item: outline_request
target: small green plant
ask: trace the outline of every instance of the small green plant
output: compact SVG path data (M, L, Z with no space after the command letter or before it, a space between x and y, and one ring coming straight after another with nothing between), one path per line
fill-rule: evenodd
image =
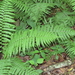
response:
M54 55L55 55L55 59L59 60L57 59L59 58L58 54L61 54L66 51L65 50L61 45L56 45L52 47L49 47L54 51L51 52L51 56Z
M53 54L55 55L60 54L66 51L65 50L61 45L56 45L52 47L49 47L52 49L54 53Z
M33 65L38 66L38 64L42 64L44 60L44 58L40 58L40 55L36 54L35 54L34 58L31 60L29 60L29 63Z
M51 52L48 50L42 50L44 49L40 47L38 50L36 50L29 52L24 53L26 54L20 53L20 57L21 56L29 55L31 60L29 60L29 63L33 65L38 66L38 64L41 64L45 61L43 60L47 60L45 59L49 57L48 54Z

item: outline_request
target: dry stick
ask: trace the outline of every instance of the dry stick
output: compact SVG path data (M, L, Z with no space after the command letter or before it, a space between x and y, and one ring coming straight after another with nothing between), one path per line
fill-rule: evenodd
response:
M55 69L63 67L68 66L72 64L72 61L70 60L66 60L63 62L61 62L50 66L44 69L44 73L46 73Z

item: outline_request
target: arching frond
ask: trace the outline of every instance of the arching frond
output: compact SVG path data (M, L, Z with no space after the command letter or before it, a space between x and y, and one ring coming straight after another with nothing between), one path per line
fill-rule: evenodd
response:
M74 26L75 20L74 22L75 17L71 15L75 15L73 14L75 13L67 11L63 11L61 12L57 12L55 16L52 17L52 22L55 24L61 25L62 24L68 26ZM62 19L62 17L63 17L63 18Z
M1 63L0 68L0 75L36 75L34 74L39 75L38 71L33 68L27 63L25 61L25 63L20 60L21 59L16 58L12 58L10 59L4 59L0 60L0 65Z
M3 45L8 42L10 41L10 37L14 31L14 27L15 27L12 23L14 22L13 17L14 19L13 15L14 15L13 11L14 11L13 7L11 3L11 0L3 0L0 4L0 41L1 45Z
M65 27L61 26L57 26L51 27L48 25L49 26L45 25L47 26L43 26L41 27L39 26L33 29L25 31L22 31L16 32L12 38L12 39L9 44L7 48L6 47L4 53L6 58L6 55L8 57L13 55L11 54L15 55L19 52L21 51L25 53L26 50L31 50L29 49L36 46L40 46L40 44L43 46L47 45L56 40L60 40L58 39L64 40L68 38L70 38L70 36L74 36L75 35L75 31L71 29L66 26Z
M64 44L67 54L72 58L74 58L75 56L75 41L69 40L67 40Z
M33 4L30 8L29 11L31 12L28 13L30 17L30 19L35 21L36 22L43 16L45 15L43 14L47 14L51 12L49 11L48 13L48 10L50 10L49 6L50 7L54 7L54 4L44 3L35 3L37 4Z
M16 18L21 18L19 19L24 20L24 18L27 18L27 14L29 11L28 10L33 3L32 0L13 0L13 2L12 3L15 10Z

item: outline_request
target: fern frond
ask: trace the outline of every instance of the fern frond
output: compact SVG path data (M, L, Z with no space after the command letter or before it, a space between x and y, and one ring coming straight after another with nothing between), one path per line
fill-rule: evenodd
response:
M22 21L27 21L28 25L30 25L31 27L33 26L31 25L32 22L34 24L35 27L38 20L39 21L39 19L41 19L41 17L43 17L44 16L44 14L47 14L51 12L49 11L51 7L54 7L54 4L53 3L45 3L45 2L44 3L43 2L42 3L40 2L33 1L34 0L30 1L30 0L28 0L26 1L26 0L22 0L21 2L20 0L15 0L13 3L16 8L17 11L18 11L18 15L17 15L18 17L17 18L20 18ZM35 2L35 3L34 2ZM39 6L40 6L40 7ZM18 9L18 10L17 9ZM17 14L17 13L16 14Z
M34 3L30 0L13 0L13 2L14 8L20 10L18 11L26 12L31 4L32 4Z
M12 58L10 59L4 59L0 60L0 65L1 63L0 68L0 75L38 75L40 74L36 71L38 70L36 70L29 65L29 64L25 62L25 63L20 60L21 59L16 58Z
M70 0L70 4L71 4L74 11L75 11L75 0Z
M38 20L39 19L45 14L43 13L48 14L49 12L47 11L51 9L48 7L54 7L54 4L44 3L35 3L37 4L33 4L30 8L29 11L31 12L27 13L30 15L30 19L34 20L36 23Z
M11 67L9 71L9 75L10 74L14 75L12 74L17 75L39 75L39 74L36 69L35 71L33 67L32 69L31 66L26 63L24 63L19 59L15 59L17 58L11 60Z
M27 13L30 12L28 10L33 3L31 0L13 0L13 8L14 6L16 16L14 17L19 18L22 20L25 20L22 18L27 17Z
M68 26L73 26L75 22L74 19L75 19L74 16L71 16L75 14L74 13L67 11L63 11L61 12L57 12L55 16L51 18L53 19L51 20L55 23L54 24L62 25L61 24ZM63 18L62 19L62 17L63 17Z
M63 1L59 0L54 1L56 0L20 0L22 1L18 0L14 0L13 3L15 7L15 9L18 11L15 11L19 13L16 13L17 18L19 18L25 23L26 23L32 27L36 26L37 25L39 25L37 23L44 17L48 14L50 14L52 10L50 9L54 8L57 8L57 6L60 10L60 8L64 8L65 10L66 6L66 2L68 4L67 2L70 2L67 0L68 1L62 0ZM62 5L62 6L61 7L61 5ZM50 12L50 10L51 10L51 11ZM18 14L18 15L17 16L17 14ZM34 26L32 26L32 25L33 25Z
M14 28L15 26L11 23L16 22L12 19L14 18L13 15L14 15L13 10L14 12L13 7L11 1L12 0L3 0L0 5L0 41L1 45L6 45L4 44L10 41L10 38L12 34L14 32Z
M6 57L11 57L13 55L17 55L15 54L20 53L21 50L24 54L26 50L30 50L30 48L32 48L36 46L40 46L40 44L43 46L45 46L56 40L57 40L61 39L62 41L68 38L70 38L70 36L74 36L75 35L75 31L71 29L66 26L65 27L61 26L56 26L52 27L54 26L51 27L48 25L49 26L45 25L47 26L43 26L41 27L39 26L33 29L29 30L16 32L12 38L12 39L9 44L7 48L5 48L4 55Z
M0 75L8 75L9 70L11 65L10 62L10 60L4 59L2 60L1 58L0 62L1 66L0 64Z
M74 58L75 56L75 41L69 40L64 43L66 44L64 44L66 48L65 48L68 55L72 58Z

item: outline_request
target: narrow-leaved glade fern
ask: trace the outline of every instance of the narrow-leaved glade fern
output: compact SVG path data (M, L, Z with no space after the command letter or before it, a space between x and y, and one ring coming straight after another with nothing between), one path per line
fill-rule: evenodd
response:
M33 68L26 62L25 63L20 60L21 59L15 58L10 58L8 59L1 59L0 62L1 66L0 64L0 75L39 75L40 73L36 70Z
M43 14L47 14L51 12L47 10L50 10L51 7L54 7L54 4L44 3L35 3L37 4L33 4L30 8L29 11L31 11L27 14L31 17L29 18L36 22L43 16L45 15ZM40 6L40 7L39 8L39 6ZM49 7L50 7L50 8L49 9Z
M56 26L52 27L54 26L52 26L47 25L43 26L40 27L39 25L36 29L36 27L30 30L29 29L25 31L21 30L23 31L19 31L15 33L7 47L5 49L4 53L5 57L9 57L13 55L17 55L15 54L20 53L20 51L24 52L24 54L26 50L30 50L30 48L32 48L36 46L40 46L41 45L45 47L47 45L56 40L59 40L57 41L61 40L62 40L62 41L75 35L75 31L70 28L66 26L61 26L63 25L59 26L60 25Z
M30 16L26 15L29 13L27 12L31 12L29 10L31 6L32 4L33 6L33 1L31 0L13 0L13 3L12 3L15 10L15 15L16 13L15 17L16 19L20 18L20 20L25 21L27 21L24 19L26 19Z
M75 56L75 40L66 40L63 45L65 46L65 49L68 55L73 59Z
M10 38L12 34L14 31L15 26L11 23L16 22L13 20L14 16L13 18L14 14L14 12L13 14L14 10L11 2L11 0L3 0L0 4L0 44L4 46L5 44L6 43L10 41ZM1 47L2 49L2 46Z
M39 21L41 18L42 16L43 18L44 14L47 14L51 12L49 11L51 7L54 7L54 4L52 3L44 3L46 2L43 3L39 2L35 2L35 4L33 0L32 1L28 0L29 1L25 1L21 0L23 1L18 0L14 0L16 1L13 1L13 5L17 7L14 9L18 10L15 12L19 12L15 14L18 14L18 16L16 15L18 19L18 17L23 21L27 22L27 24L31 26L31 27L36 26L38 20ZM30 24L32 23L35 25ZM39 8L39 6L40 6L40 7Z
M52 22L55 24L59 25L64 24L62 25L71 26L69 27L74 26L75 20L74 22L75 17L71 15L74 15L75 13L72 13L68 11L64 11L64 10L61 12L57 12L55 16L52 17ZM63 18L62 19L62 17L63 17Z

